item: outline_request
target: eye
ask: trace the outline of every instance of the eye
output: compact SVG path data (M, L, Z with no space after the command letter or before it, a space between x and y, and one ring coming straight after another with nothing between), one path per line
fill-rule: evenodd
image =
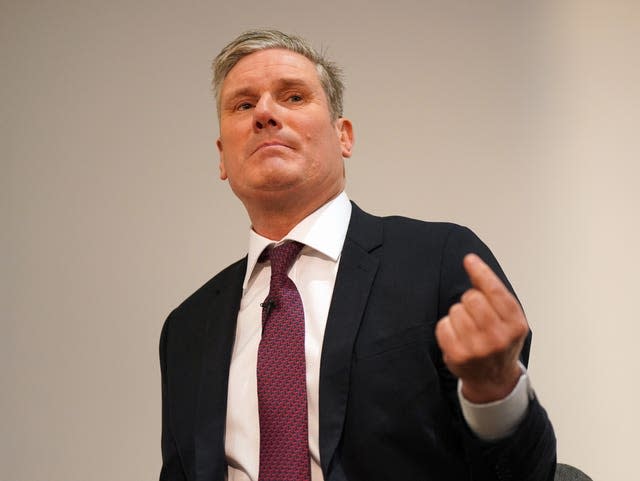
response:
M250 109L252 107L251 103L247 102L243 102L239 104L238 104L236 108L236 110L237 110L241 111Z
M303 101L303 99L301 95L297 94L293 94L288 97L288 101L294 103L298 103Z

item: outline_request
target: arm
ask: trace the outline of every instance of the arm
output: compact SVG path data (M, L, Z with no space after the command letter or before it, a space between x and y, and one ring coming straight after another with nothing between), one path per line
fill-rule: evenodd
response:
M521 379L520 359L526 364L530 342L530 332L523 312L506 278L488 249L467 229L453 233L442 265L446 301L441 297L441 307L446 313L437 325L436 334L448 372L460 380L460 392L465 399L477 404L494 404L509 396ZM525 403L525 409L518 416L509 436L489 442L482 440L463 422L464 437L473 467L474 479L498 479L543 480L552 479L555 465L555 439L547 415L532 395ZM472 251L478 252L479 256L467 254ZM520 381L519 390L526 386Z

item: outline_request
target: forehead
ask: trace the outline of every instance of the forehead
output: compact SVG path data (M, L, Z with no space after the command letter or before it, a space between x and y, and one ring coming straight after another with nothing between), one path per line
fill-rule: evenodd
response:
M267 82L287 80L297 80L302 81L312 86L320 86L320 80L314 63L304 56L293 51L282 49L268 49L252 53L244 57L236 63L226 76L222 84L221 94L223 97L226 92L240 88L251 86L257 86Z

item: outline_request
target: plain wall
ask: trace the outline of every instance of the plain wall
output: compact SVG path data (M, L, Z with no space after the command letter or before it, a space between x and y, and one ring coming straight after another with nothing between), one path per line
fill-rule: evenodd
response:
M536 390L556 426L559 461L579 466L596 480L633 478L640 420L638 337L639 154L640 84L637 49L640 5L632 1L339 1L305 2L284 1L16 1L0 1L0 122L2 255L0 361L0 481L157 480L160 464L160 383L156 346L163 321L172 308L224 266L245 254L248 222L241 204L218 178L217 119L209 88L211 60L225 43L248 27L269 26L304 35L345 67L347 116L353 120L356 133L355 156L347 161L349 196L370 212L458 222L470 226L491 246L519 293L535 335L530 370Z

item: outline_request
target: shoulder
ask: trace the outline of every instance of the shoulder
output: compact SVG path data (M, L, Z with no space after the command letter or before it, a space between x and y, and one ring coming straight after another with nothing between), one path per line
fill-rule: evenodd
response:
M414 236L418 237L422 240L427 239L431 239L444 242L448 241L452 237L477 237L473 231L467 227L452 222L432 221L428 221L400 216L388 216L381 218L386 236Z
M208 310L212 302L221 295L241 295L242 287L242 283L246 269L246 265L247 259L244 257L225 268L200 287L177 306L169 315L165 323L165 327L175 319L180 319L185 322L193 322L198 319L200 314Z
M366 213L354 204L352 212L352 218L347 236L374 255L394 272L398 273L421 272L430 278L437 277L442 286L454 285L457 289L468 286L468 279L463 267L463 259L466 254L474 253L481 257L503 281L510 289L510 285L491 250L470 228L451 222L436 222L419 220L402 216L393 216L379 217Z
M484 245L473 231L467 227L452 222L430 221L421 220L397 215L381 217L370 214L361 209L353 203L352 218L350 224L349 234L356 236L363 232L370 234L377 231L385 244L402 245L420 247L428 249L463 248L466 244L471 248L477 245Z

